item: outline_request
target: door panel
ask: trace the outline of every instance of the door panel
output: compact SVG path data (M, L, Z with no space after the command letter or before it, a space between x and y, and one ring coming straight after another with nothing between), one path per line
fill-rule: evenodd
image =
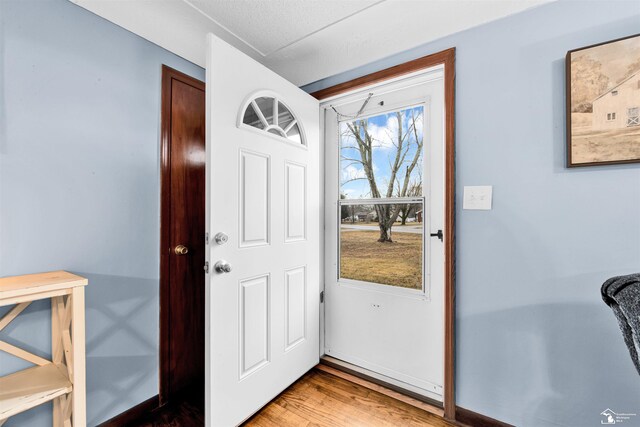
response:
M306 305L305 307L307 281L306 278L306 267L300 267L286 271L285 285L286 289L286 320L285 322L286 330L285 334L286 338L286 344L285 351L287 351L305 339L306 329Z
M167 384L168 390L161 390L163 399L190 385L201 385L204 372L204 280L202 269L205 257L204 235L205 221L205 84L166 67L163 72L169 81L168 96L170 117L166 117L170 125L170 138L168 146L168 191L163 191L163 202L169 205L167 218L163 218L163 227L168 227L169 235L162 248L163 263L168 262L168 287L166 295L167 312L162 312L163 324L168 325L168 334L162 335L168 346L168 373L163 369L163 384ZM187 248L187 254L179 254L174 250L179 244Z
M270 160L268 155L240 150L240 200L241 204L239 222L241 243L242 247L256 246L269 244L269 194Z
M305 239L306 225L306 170L305 166L287 162L285 166L286 170L285 195L286 199L285 208L285 219L286 227L285 242L293 242Z
M244 378L268 362L269 354L269 335L270 331L269 324L270 313L269 290L269 275L240 281L240 303L239 310L241 322L239 330L241 369L240 378Z
M206 423L212 426L230 426L239 424L267 403L317 363L319 355L320 170L319 111L318 101L290 83L217 38L209 35L209 58L207 70L208 151L207 156L207 230L212 238L206 254L211 269L207 277L207 290ZM227 273L216 273L215 263L222 260L228 262L232 270ZM228 240L218 245L214 236L220 232L226 233Z

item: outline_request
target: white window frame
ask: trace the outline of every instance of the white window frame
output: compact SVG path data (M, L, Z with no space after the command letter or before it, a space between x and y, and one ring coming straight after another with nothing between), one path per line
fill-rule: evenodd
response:
M362 288L369 290L398 295L409 298L414 298L430 300L430 274L431 270L430 257L426 256L430 252L431 240L427 236L431 231L430 217L423 215L422 252L423 259L422 272L423 284L421 289L414 289L397 286L340 278L340 221L337 222L336 230L325 229L326 233L336 233L337 248L326 247L325 264L335 262L335 272L339 286ZM380 95L408 88L444 78L444 64L405 75L378 85L373 85L376 95ZM417 106L423 105L426 113L431 100L423 98L409 99L393 104L385 104L385 108L360 117L366 118ZM349 104L362 98L363 88L358 88L346 94L342 94L328 98L321 103L321 111L331 105L337 106ZM340 216L340 179L338 178L337 189L325 187L325 194L326 202L337 200L337 208L333 214L338 220ZM327 159L324 173L338 176L341 172L341 164L339 154L337 159ZM423 185L423 196L417 198L422 200L424 210L430 201L429 187ZM402 203L403 199L382 198L374 200L378 203L388 201L392 203ZM423 128L429 129L428 117L425 113ZM423 152L428 152L430 141L425 141ZM368 204L362 203L373 199L347 199L355 200L360 204ZM324 114L321 120L325 121ZM324 225L328 224L327 218ZM328 135L324 135L325 140ZM326 129L323 122L322 126ZM335 200L333 196L335 191Z
M340 178L338 178L338 196L337 201L338 209L337 262L337 280L340 285L366 288L371 290L375 290L397 294L398 293L421 297L427 294L426 289L426 278L430 271L428 257L424 258L430 242L424 236L430 228L426 218L422 223L423 228L421 248L423 258L421 267L422 283L419 289L413 288L406 288L401 286L344 278L340 277L341 271L341 234L340 207L345 204L366 205L389 204L422 203L423 210L428 200L428 189L423 186L423 196L411 197L388 197L361 199L340 199ZM369 114L360 116L359 119L365 119L421 106L423 110L423 129L429 129L428 118L426 114L430 99L403 103L388 105ZM342 171L341 160L339 156L337 170L340 175ZM424 154L427 148L426 140L422 149Z
M630 107L628 108L627 109L627 127L640 126L640 107Z

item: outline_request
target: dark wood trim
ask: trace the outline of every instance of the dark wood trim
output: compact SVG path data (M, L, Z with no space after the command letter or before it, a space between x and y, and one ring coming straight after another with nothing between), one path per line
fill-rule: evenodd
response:
M390 79L399 77L403 75L441 64L445 64L453 58L455 58L455 48L451 48L446 50L429 55L385 69L327 88L311 93L312 96L320 100L331 97L366 86L372 85Z
M129 425L132 425L141 418L157 409L159 406L159 396L157 395L145 401L100 424L98 427L125 427Z
M445 319L444 392L444 402L445 418L453 420L455 416L455 378L454 374L455 348L455 219L455 49L449 49L444 56L443 61L445 68L445 109L446 113L445 132L445 237L444 241L445 251L445 300L444 315Z
M169 284L169 275L171 240L170 230L171 218L170 212L171 202L170 146L171 136L171 113L172 97L171 92L172 80L177 80L201 90L205 92L205 83L163 64L162 68L160 156L160 190L161 198L160 221L160 326L159 349L159 405L165 405L168 401L170 393L170 335Z
M460 423L471 426L476 427L514 427L513 425L500 421L478 413L469 410L458 406L456 409L456 420Z
M579 51L596 47L636 37L640 36L640 33L628 36L595 44L575 49L568 51L565 57L565 104L566 118L565 122L566 144L566 166L570 168L590 166L598 166L622 164L640 163L640 159L605 161L581 163L572 163L572 157L571 142L572 138L571 119L571 54Z
M350 91L424 69L444 64L444 82L446 118L445 129L445 236L444 243L445 261L444 306L445 311L444 374L444 409L445 419L454 420L456 416L454 363L455 351L455 47L401 64L327 88L315 92L311 95L321 100Z

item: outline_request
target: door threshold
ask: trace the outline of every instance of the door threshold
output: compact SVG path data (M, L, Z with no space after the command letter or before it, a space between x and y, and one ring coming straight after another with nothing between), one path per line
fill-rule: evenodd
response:
M325 355L320 358L320 362L316 368L385 395L413 406L438 416L444 417L443 403L389 382L390 378L386 380L376 377L388 378L368 370L330 356Z

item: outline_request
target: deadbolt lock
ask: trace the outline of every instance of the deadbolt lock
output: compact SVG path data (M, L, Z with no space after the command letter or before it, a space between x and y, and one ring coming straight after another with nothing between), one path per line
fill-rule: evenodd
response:
M227 243L228 239L229 239L228 235L222 232L218 232L214 237L215 242L219 245L223 245L223 244Z

